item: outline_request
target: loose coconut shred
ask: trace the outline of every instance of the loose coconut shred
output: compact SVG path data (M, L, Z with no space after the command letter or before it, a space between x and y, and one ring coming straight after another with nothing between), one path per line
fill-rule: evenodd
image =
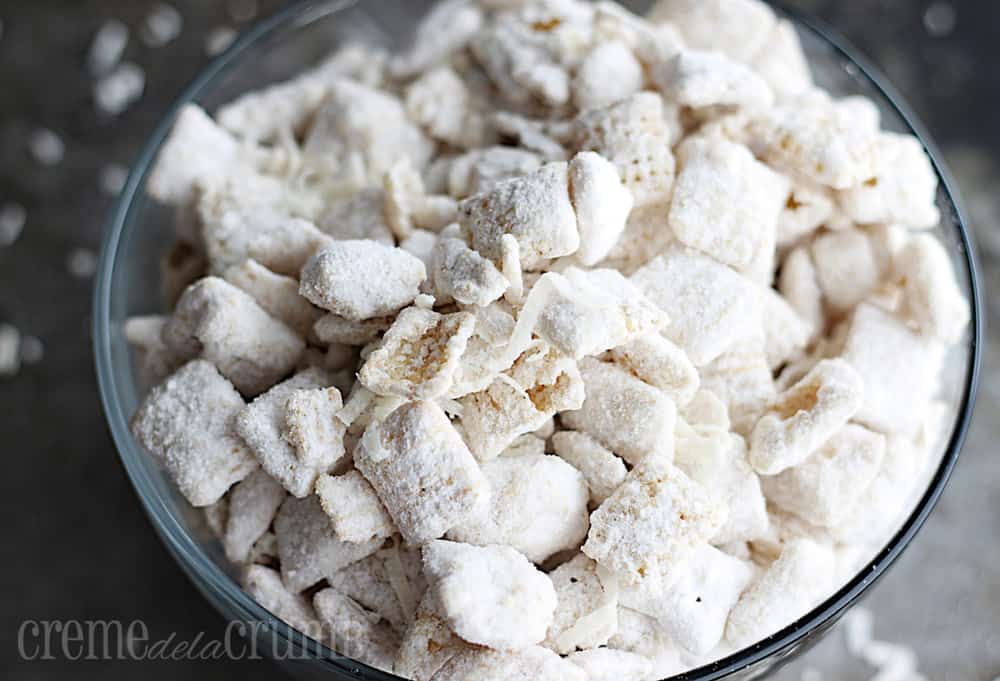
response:
M149 181L149 194L177 211L177 244L164 261L164 284L179 304L171 314L130 320L127 334L151 388L133 422L133 433L206 516L244 572L246 590L277 616L359 661L421 681L597 681L658 679L695 668L764 638L801 617L852 577L908 513L949 422L940 377L947 351L963 341L970 312L947 251L938 238L937 177L917 139L880 130L876 105L862 98L838 99L814 86L794 28L757 0L660 0L644 18L611 3L574 0L445 0L427 15L404 54L351 43L290 80L244 95L210 115L191 104L182 110Z

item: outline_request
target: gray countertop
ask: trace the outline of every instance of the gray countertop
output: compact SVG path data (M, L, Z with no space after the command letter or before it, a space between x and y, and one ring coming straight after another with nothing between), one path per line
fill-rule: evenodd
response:
M13 247L0 248L0 319L43 342L44 357L0 383L0 438L7 461L3 500L7 526L0 591L0 677L13 681L66 678L143 679L258 679L280 674L269 663L248 661L26 661L17 653L18 630L26 620L143 620L152 639L222 638L226 624L192 588L152 532L117 459L97 398L89 335L90 279L71 272L68 259L75 250L77 268L98 248L103 221L112 201L99 187L98 174L108 163L128 164L171 100L207 60L202 44L211 28L234 23L222 1L173 0L184 17L184 33L167 47L149 49L133 36L125 56L147 70L144 97L117 120L95 115L84 57L94 30L112 16L136 29L155 3L146 0L0 1L0 202L17 201L28 210L25 231ZM1000 675L1000 465L995 461L1000 397L1000 337L989 336L980 401L969 440L949 488L924 530L863 605L874 613L876 637L914 647L927 678L951 681L989 681ZM990 295L1000 284L1000 130L995 113L1000 101L999 2L970 0L931 3L908 0L798 0L787 4L818 14L860 46L903 91L944 150L964 192L981 252L988 319L995 323L1000 308ZM873 671L847 655L836 633L778 674L778 678L866 679ZM58 131L66 143L65 159L55 167L43 167L29 156L26 140L39 125ZM278 6L276 0L259 0L261 14Z

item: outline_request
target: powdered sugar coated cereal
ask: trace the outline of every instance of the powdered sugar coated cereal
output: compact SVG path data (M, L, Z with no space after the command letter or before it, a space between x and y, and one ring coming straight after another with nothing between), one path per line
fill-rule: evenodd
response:
M756 161L746 148L720 139L692 140L685 145L670 210L670 225L679 241L739 270L747 269L763 240L773 241L779 215L788 194L788 181Z
M672 247L636 272L630 279L647 297L661 307L671 320L664 334L683 349L695 365L700 367L715 359L739 339L752 335L758 331L760 323L757 296L752 284L728 268L699 253L680 247Z
M423 555L424 566L432 590L436 593L444 615L455 632L468 642L500 650L517 650L540 642L544 639L557 604L557 596L550 578L536 569L524 556L510 547L498 546L478 547L460 543L438 540L426 545Z
M802 462L852 418L859 411L864 399L865 383L861 376L846 360L822 360L799 382L783 393L777 396L755 426L751 437L750 460L755 469L762 474L773 475Z
M329 450L333 460L316 457L303 457L293 444L297 439L287 437L287 416L288 402L298 390L320 388L330 379L321 371L314 368L299 373L274 387L258 397L238 414L234 422L235 430L251 449L264 469L293 495L302 498L311 493L317 477L333 465L338 454L337 448Z
M374 553L382 545L382 539L373 539L362 543L344 542L337 538L328 517L323 511L317 498L312 496L301 499L290 496L285 499L274 521L274 529L277 540L278 557L281 563L281 577L287 588L295 592L299 592L317 583L325 577Z
M489 499L489 485L478 465L443 411L432 402L412 402L399 407L382 422L373 422L366 430L355 452L355 464L373 486L405 539L410 543L421 544L439 537L468 518L484 512Z
M394 395L414 399L431 399L444 395L452 385L459 360L473 331L475 317L465 312L442 315L431 310L409 308L401 313L383 337L381 345L370 354L359 372L359 380L371 391L380 395Z
M580 236L580 245L573 258L584 265L592 266L606 257L624 230L628 216L633 206L632 196L622 185L614 166L598 154L591 152L582 152L570 160L569 171L570 190Z
M336 535L341 541L362 542L377 538L390 537L396 531L392 521L372 487L358 471L350 471L341 476L322 475L316 481L316 494L325 513L329 516Z
M228 496L228 510L223 543L227 558L235 563L246 563L250 557L253 545L268 530L275 515L286 495L284 488L265 472L258 470L242 481L234 486Z
M662 97L652 92L640 92L631 97L603 108L583 113L577 120L577 145L579 149L596 152L616 166L622 183L632 192L635 208L668 199L674 178L675 162L670 149L673 135L668 125Z
M195 506L206 506L217 501L232 484L248 476L257 468L257 464L244 444L232 430L232 418L245 407L241 396L210 362L195 359L184 366L148 395L133 418L131 428L137 440L148 450L160 459L186 498Z
M566 163L549 163L528 176L502 181L488 193L467 199L460 204L460 220L471 235L471 246L486 258L498 263L502 256L500 240L504 234L511 234L517 238L522 266L529 269L538 265L545 259L572 254L579 248L580 240L575 213L570 198L568 167Z
M559 457L537 454L510 455L509 450L503 456L483 464L482 469L490 487L490 507L487 513L460 524L448 532L449 539L477 545L506 544L518 550L534 563L540 563L559 551L577 548L586 536L589 525L587 506L589 495L587 485L582 474Z
M557 597L557 606L544 645L561 654L567 654L579 649L595 648L606 644L617 630L618 616L617 582L612 575L602 573L597 564L581 552L550 573Z
M726 627L726 639L735 646L742 646L776 631L805 613L822 599L833 581L832 566L833 562L830 548L806 539L798 539L786 545L776 561L744 591L730 614Z
M420 284L426 277L426 269L421 261L403 250L393 248L368 240L338 241L314 256L303 268L299 293L314 304L355 321L365 320L393 313L412 302L418 293ZM368 276L374 272L380 272L382 276Z
M627 585L650 583L670 584L677 578L679 569L691 558L693 551L715 533L725 519L726 509L661 455L651 455L640 462L607 501L592 514L590 532L583 548L584 553L615 574Z
M592 437L582 432L563 430L552 435L552 446L556 454L576 468L584 477L588 485L592 502L596 505L602 504L626 478L627 471L624 461L602 446Z
M563 425L589 434L630 463L636 464L649 454L656 453L669 457L673 456L673 441L676 406L666 393L643 382L618 366L588 358L580 364L586 398L580 410L566 412L562 416Z

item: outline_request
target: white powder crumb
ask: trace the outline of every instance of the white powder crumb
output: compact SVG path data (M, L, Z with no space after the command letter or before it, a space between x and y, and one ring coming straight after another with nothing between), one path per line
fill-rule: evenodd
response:
M94 88L94 100L99 111L108 115L115 116L125 111L128 107L142 96L145 85L145 74L142 68L131 62L121 64L112 72L98 81Z
M237 36L237 32L232 27L226 26L222 26L214 29L206 36L204 48L207 55L211 57L219 54L224 51L230 46Z
M801 672L800 681L823 681L824 677L821 671L814 667L808 666Z
M25 208L19 204L13 203L6 203L0 209L0 247L9 246L13 244L20 236L23 230L26 220L27 214Z
M164 46L177 38L181 33L183 26L183 18L177 9L167 3L159 3L146 18L141 34L141 38L146 45L156 48Z
M85 279L93 276L97 268L97 255L92 251L85 248L79 248L71 251L67 258L66 262L69 273L76 278Z
M227 4L227 10L231 18L237 22L246 22L254 19L258 11L257 0L230 0Z
M876 640L873 635L873 612L864 608L857 608L843 617L843 622L846 648L851 655L861 660L875 671L872 681L921 681L925 678L918 671L918 660L915 651L908 646ZM803 681L821 681L821 678L807 680L803 672Z
M944 37L952 33L955 27L957 19L957 13L955 8L950 3L944 2L935 2L928 7L924 14L923 20L925 28L930 36L937 38Z
M860 656L865 647L872 641L873 625L873 613L865 608L858 607L847 613L842 620L844 629L845 645L849 653L855 656Z
M917 658L913 649L905 646L878 641L874 641L869 644L863 657L868 664L877 671L872 681L916 681L920 676L917 669Z
M129 38L129 29L120 21L116 19L110 19L100 27L95 35L88 54L88 67L91 73L98 76L106 73L115 67L121 59L127 46Z
M58 164L63 160L65 153L65 145L60 136L51 130L44 128L40 128L31 134L29 141L30 152L37 162L47 166L53 166Z
M20 358L19 354L20 338L20 333L16 327L8 324L0 324L0 376L13 376L17 374L20 368Z
M116 196L120 193L124 186L128 176L128 168L119 164L112 163L105 166L101 169L99 177L99 184L102 191L109 196Z
M20 357L21 361L27 365L37 364L43 359L45 350L43 341L35 336L28 335L21 338Z

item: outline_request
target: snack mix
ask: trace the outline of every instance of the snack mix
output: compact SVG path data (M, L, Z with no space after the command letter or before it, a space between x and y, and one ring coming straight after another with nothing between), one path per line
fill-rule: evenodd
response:
M149 391L131 424L135 436L205 516L251 596L278 618L360 662L418 681L654 681L715 661L792 624L853 577L911 510L950 418L940 392L946 351L961 342L971 313L938 237L937 175L917 138L881 130L877 106L862 97L836 98L815 86L794 26L757 0L661 0L643 17L610 2L573 0L446 0L431 10L400 53L351 44L294 78L244 95L210 115L192 103L181 109L147 185L152 198L177 210L177 245L163 263L171 314L130 319L124 328Z

